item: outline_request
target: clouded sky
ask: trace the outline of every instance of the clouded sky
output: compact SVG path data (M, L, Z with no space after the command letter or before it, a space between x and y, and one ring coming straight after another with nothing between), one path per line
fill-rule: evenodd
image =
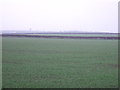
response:
M1 2L0 9L1 7L0 15L1 19L0 30L26 30L26 32L30 28L35 31L35 30L44 31L87 31L92 32L90 31L101 32L118 32L118 1L120 0L1 0Z

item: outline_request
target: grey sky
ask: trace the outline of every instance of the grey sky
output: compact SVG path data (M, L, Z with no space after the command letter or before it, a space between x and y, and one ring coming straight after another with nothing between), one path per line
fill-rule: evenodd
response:
M29 30L30 26L35 32L35 30L44 31L87 31L92 32L90 31L103 32L118 32L118 1L120 0L1 0L1 2L0 9L1 7L0 15L1 19L0 26L0 30Z

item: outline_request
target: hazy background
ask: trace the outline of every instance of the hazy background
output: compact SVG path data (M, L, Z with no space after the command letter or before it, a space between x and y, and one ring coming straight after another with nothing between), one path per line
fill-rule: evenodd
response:
M118 1L120 0L1 0L0 3L0 30L7 31L15 30L20 31L30 31L30 27L31 29L31 31L82 31L87 32L85 31L92 32L118 32Z

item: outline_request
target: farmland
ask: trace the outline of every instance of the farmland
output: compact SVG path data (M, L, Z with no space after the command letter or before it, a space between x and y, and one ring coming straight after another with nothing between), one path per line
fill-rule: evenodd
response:
M86 39L88 40L82 39L66 39L44 38L39 38L19 37L3 37L2 46L3 44L2 51L2 84L3 88L56 88L113 88L118 87L118 67L119 69L118 60L118 40L94 40Z

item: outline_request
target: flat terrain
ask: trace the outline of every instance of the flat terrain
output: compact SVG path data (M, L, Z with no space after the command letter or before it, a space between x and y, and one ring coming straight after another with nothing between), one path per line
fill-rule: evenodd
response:
M67 33L63 34L54 34L56 33L51 34L47 33L49 34L41 33L39 34L25 34L28 35L33 35L37 36L35 35L40 36L40 35L44 36L42 35L47 36L84 36L97 37L118 37L118 34L96 34L92 33L94 34L89 33L88 35L88 33L86 34L87 33L81 34L83 33L79 34L75 34L71 33L72 34L65 34ZM24 34L23 33L23 35L24 35Z
M40 34L33 33L29 34L31 33L22 33L24 34L20 33L13 33L11 34L2 34L3 37L30 37L34 38L32 37L37 38L50 38L65 39L98 39L111 40L112 39L113 40L117 39L115 40L120 40L120 37L119 36L120 34L113 34L115 33L109 34L110 33L105 34L105 33L100 34L92 33L84 33L76 34L70 33L72 34L64 33L60 34L62 33L55 33L57 34L51 33L38 33Z
M3 37L3 54L2 58L3 58L2 62L3 82L3 88L56 88L107 88L111 88L118 87L118 67L119 69L118 62L118 40L95 40L73 39L56 39L42 38L14 37Z

